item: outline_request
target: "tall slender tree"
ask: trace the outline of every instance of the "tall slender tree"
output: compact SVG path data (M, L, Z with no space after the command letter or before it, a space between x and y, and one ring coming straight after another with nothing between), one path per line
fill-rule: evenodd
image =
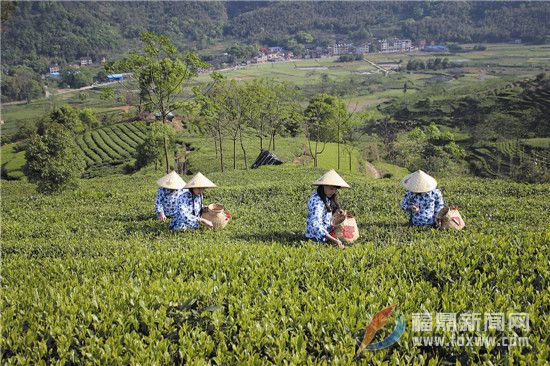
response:
M118 71L133 72L134 78L138 80L141 95L144 99L144 103L160 113L162 122L166 123L168 114L178 109L186 109L189 105L180 94L191 79L197 76L199 69L210 66L201 60L195 52L187 52L183 54L173 45L169 37L164 35L157 35L147 32L141 35L141 40L144 44L143 53L131 52L129 56L111 65L108 71ZM164 141L164 149L166 172L170 171L168 140L165 136Z
M314 167L318 166L318 155L323 153L327 142L336 140L336 119L345 114L345 106L341 99L334 96L323 93L315 96L310 100L309 104L304 112L304 118L306 133L308 140L308 145L310 153L314 160ZM314 148L312 148L312 140L314 143ZM322 144L322 148L318 149L320 144Z

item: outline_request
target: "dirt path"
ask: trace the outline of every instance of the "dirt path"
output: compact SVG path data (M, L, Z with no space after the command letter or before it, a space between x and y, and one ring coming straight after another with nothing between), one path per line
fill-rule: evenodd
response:
M374 165L367 161L365 161L365 173L367 177L371 177L377 179L383 178L382 177L380 173L376 168Z

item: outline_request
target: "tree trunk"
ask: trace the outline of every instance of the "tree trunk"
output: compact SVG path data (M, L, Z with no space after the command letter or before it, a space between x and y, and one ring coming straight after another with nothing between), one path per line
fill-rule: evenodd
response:
M337 128L337 156L337 168L339 171L340 167L340 126L338 123Z
M223 148L221 131L218 131L219 144L220 156L220 160L221 172L224 172L223 155Z
M233 169L236 170L236 136L234 136L233 141Z
M215 135L214 138L215 150L216 160L218 157L218 147L217 138Z
M315 169L317 167L318 151L318 140L316 140L315 145L314 161L314 165Z
M351 174L352 171L352 151L348 151L349 159L349 170Z
M272 137L273 143L273 151L274 153L276 148L275 145L275 141L276 133L273 133Z
M247 159L246 150L245 150L242 138L242 131L243 130L239 129L239 134L241 149L242 147L244 157L244 161L245 169L249 168L248 167L247 163Z

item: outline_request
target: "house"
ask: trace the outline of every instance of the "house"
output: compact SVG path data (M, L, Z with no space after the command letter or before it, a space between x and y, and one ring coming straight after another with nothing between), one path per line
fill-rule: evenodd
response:
M109 81L120 81L124 80L124 75L122 74L110 74L106 76Z
M50 74L55 73L59 73L60 71L60 67L57 63L53 65L50 65L49 68L49 72Z
M360 54L364 54L369 53L369 44L365 44L363 45L362 45L355 47L355 52L353 53Z
M85 57L87 58L81 58L80 61L80 66L84 66L91 65L93 64L92 59L89 57Z
M329 50L332 56L339 55L347 54L355 52L354 51L354 49L353 44L349 43L345 43L341 44L336 44L332 46Z
M399 52L410 51L412 48L412 41L409 39L401 39L396 38L389 40L384 39L382 40L378 40L378 47L381 52Z

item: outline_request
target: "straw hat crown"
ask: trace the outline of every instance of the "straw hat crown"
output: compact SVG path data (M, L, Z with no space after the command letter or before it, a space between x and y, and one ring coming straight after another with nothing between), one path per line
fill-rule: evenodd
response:
M336 186L342 188L350 188L350 187L337 172L333 169L326 173L321 177L314 182L313 181L313 185L314 185L320 186L318 185Z
M183 189L186 183L175 171L173 171L168 174L157 180L157 184L161 187L171 189Z
M406 176L401 182L401 184L406 190L417 193L423 193L428 192L434 190L437 186L437 181L432 177L423 171L418 169L417 171Z
M195 188L213 188L218 187L202 174L199 172L183 187L188 189Z

